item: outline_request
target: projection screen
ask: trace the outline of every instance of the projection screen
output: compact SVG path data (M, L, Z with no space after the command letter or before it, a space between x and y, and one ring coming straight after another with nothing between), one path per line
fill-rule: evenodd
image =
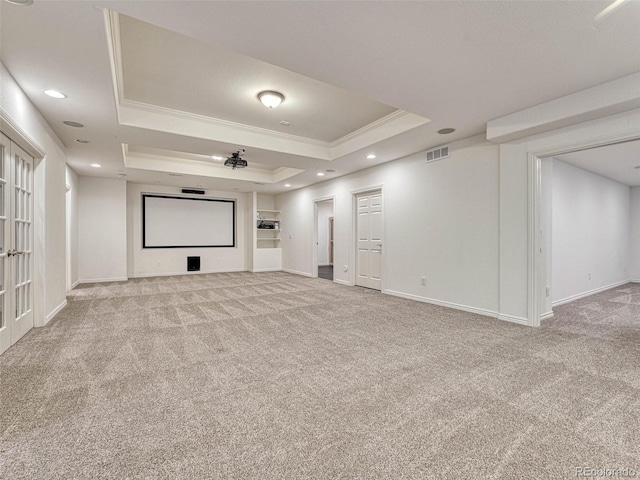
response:
M143 194L142 199L143 248L173 248L196 247L235 247L235 201L218 199L169 196Z

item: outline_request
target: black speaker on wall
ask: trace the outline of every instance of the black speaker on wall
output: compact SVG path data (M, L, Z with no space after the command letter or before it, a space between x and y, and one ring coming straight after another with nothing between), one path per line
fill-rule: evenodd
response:
M198 256L188 256L187 259L187 270L190 271L200 271L200 264L201 266L200 257Z
M182 193L189 194L195 194L204 195L205 193L205 191L203 190L191 189L182 189Z

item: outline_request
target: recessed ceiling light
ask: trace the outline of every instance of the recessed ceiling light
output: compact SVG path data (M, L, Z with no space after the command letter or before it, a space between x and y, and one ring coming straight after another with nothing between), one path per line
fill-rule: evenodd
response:
M289 183L283 185L286 187L291 187L291 184L287 184Z
M284 126L290 126L291 124L291 122L287 121L283 121L285 120L281 121L280 120L280 124Z
M282 101L286 98L281 93L273 91L263 91L258 94L258 97L262 104L270 109L275 108L280 105Z
M323 172L317 172L317 174L315 175L319 176L323 176L326 174Z
M117 175L119 178L123 178L126 177L126 174L123 174L121 173Z
M368 159L375 159L376 157L376 155L374 154L369 154L365 157Z
M170 176L180 177L184 175L181 174L173 173L169 173L169 177Z
M448 127L450 128L445 128L438 130L437 134L444 134L442 135L449 134L450 134L456 131L454 130L456 129Z
M80 139L75 139L75 142L83 144L87 144L90 143L88 140Z
M334 169L327 169L326 172L329 173L334 173L337 171Z
M265 185L265 183L256 182L252 182L256 185Z
M4 0L8 3L21 6L27 6L33 4L33 0Z
M85 126L84 125L78 122L72 121L63 121L63 125L64 123L65 125L77 128L81 128Z
M224 160L224 157L218 156L212 156L213 159L217 161L221 161Z
M635 169L640 169L640 165L633 167Z
M96 163L93 163L89 166L96 168L101 168L101 165Z
M52 89L46 89L48 90L44 90L44 93L49 96L58 99L62 99L67 98L67 95L59 91Z

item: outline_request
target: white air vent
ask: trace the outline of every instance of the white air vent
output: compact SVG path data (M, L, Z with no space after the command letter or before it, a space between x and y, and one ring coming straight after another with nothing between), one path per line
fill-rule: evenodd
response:
M426 152L426 162L432 162L444 159L450 157L450 147L448 145L433 149Z

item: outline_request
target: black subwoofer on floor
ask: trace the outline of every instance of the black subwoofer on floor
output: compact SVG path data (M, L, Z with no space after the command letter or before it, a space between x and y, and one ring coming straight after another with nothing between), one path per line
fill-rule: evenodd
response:
M187 258L187 270L190 271L200 271L200 264L201 266L200 257L198 256L190 256L188 257Z

